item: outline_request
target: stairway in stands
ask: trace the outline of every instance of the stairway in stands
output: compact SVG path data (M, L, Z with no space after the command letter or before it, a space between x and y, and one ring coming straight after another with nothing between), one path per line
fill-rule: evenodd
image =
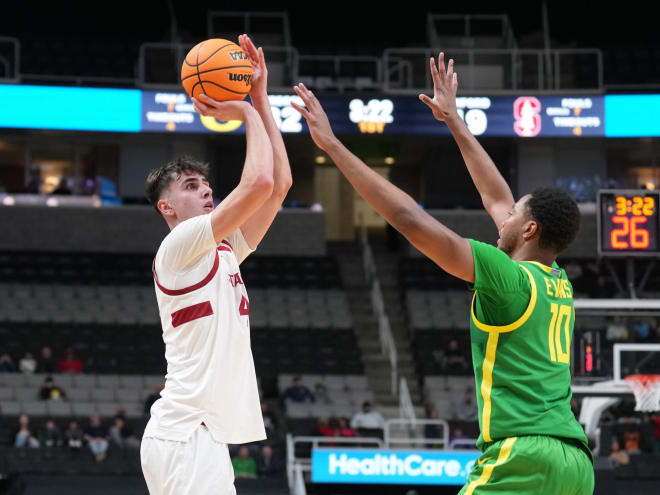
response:
M337 258L353 321L370 389L374 392L377 408L387 419L399 417L399 396L391 394L391 369L388 357L382 355L377 320L374 315L370 297L370 291L365 278L361 248L355 243L329 243L327 253ZM406 325L405 325L403 301L398 284L398 258L396 254L386 253L386 246L373 245L377 269L386 306L397 348L399 375L406 377L418 417L424 417L423 404Z

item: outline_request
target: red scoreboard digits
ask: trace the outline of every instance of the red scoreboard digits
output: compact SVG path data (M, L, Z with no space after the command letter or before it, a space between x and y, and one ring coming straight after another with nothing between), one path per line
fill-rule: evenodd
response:
M652 256L659 255L658 243L659 221L658 206L660 202L660 192L643 190L603 190L598 193L598 247L600 256Z

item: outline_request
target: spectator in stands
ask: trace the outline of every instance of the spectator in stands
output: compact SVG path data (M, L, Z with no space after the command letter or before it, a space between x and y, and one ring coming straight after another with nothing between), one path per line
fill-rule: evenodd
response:
M262 401L261 405L262 415L267 435L269 437L274 434L277 425L277 421L275 415L270 411L267 403Z
M454 417L459 420L464 421L476 421L478 416L478 409L476 404L474 391L472 387L467 387L462 401L455 403Z
M19 369L22 373L31 374L35 373L37 368L37 362L34 358L32 353L26 352L25 356L19 361Z
M42 181L41 172L40 168L36 167L31 169L30 168L28 181L26 185L25 192L28 194L41 194L41 189Z
M315 400L322 404L332 404L333 402L331 398L329 397L327 389L325 385L321 383L316 383L314 387L314 394Z
M84 432L78 425L77 421L70 421L68 428L64 433L64 438L67 446L73 451L78 451L82 448L84 436Z
M628 431L623 434L624 442L624 448L626 452L630 455L637 455L641 454L640 445L640 435L638 431Z
M52 349L47 346L42 348L41 353L41 358L39 362L38 369L40 373L53 373L57 372L57 368L56 363L52 356Z
M110 439L117 445L122 448L134 448L136 449L140 447L140 442L134 434L133 429L126 425L126 421L124 417L118 414L114 419L114 423L110 430Z
M655 413L650 416L649 420L654 426L653 437L654 435L654 453L659 456L660 452L660 414Z
M238 451L238 455L232 459L232 463L235 476L241 478L256 478L256 462L250 456L249 450L247 446L241 446Z
M66 399L66 393L58 386L54 384L54 380L51 376L47 376L41 389L39 395L41 400L57 400Z
M39 432L39 442L41 446L46 448L59 447L62 445L62 435L59 429L53 420L49 419Z
M150 411L151 407L160 397L160 392L163 390L164 386L163 384L157 384L154 389L154 393L151 394L146 398L144 406L144 412L146 419L150 419Z
M384 419L380 412L372 410L370 402L366 401L362 404L362 411L355 414L352 419L350 425L352 428L357 429L361 436L382 435L385 423Z
M321 436L335 436L337 433L335 428L331 427L329 419L325 418L319 418L319 423L317 427L317 433Z
M68 186L67 181L68 183L68 179L64 177L63 176L60 180L59 184L56 189L51 193L54 195L72 195L72 191Z
M19 427L15 430L14 439L15 437L14 446L17 448L22 448L26 447L33 448L40 448L39 440L32 435L29 423L29 418L27 414L22 414L19 418Z
M460 349L458 341L452 338L449 342L444 354L444 366L447 370L464 371L467 369L467 365L466 358L462 350Z
M614 342L624 341L628 340L628 330L626 327L625 322L623 318L619 316L615 316L614 318L610 320L607 326L606 331L606 339L610 341L616 341Z
M649 321L645 319L646 320L640 320L635 322L633 326L635 338L635 342L645 342L649 341L652 333L651 330L651 325Z
M468 440L469 438L458 425L451 430L451 431L449 440L450 444L457 440ZM462 443L461 448L464 448L464 445Z
M11 357L8 353L3 353L0 357L0 372L16 372L17 370L16 366L13 361Z
M311 391L304 385L303 386L301 377L297 376L293 378L293 385L286 389L283 397L285 401L289 400L296 403L315 402L315 398Z
M108 431L106 427L102 425L99 416L92 416L90 419L90 424L84 432L84 439L86 440L91 451L95 457L97 462L102 462L105 458L107 454L108 444Z
M64 359L60 360L58 367L59 373L82 373L83 369L83 365L81 361L76 357L75 357L73 349L70 347L66 349Z
M622 465L628 465L630 461L629 455L625 450L621 450L619 443L616 439L612 441L610 459L615 467Z
M437 424L425 424L424 427L424 435L425 439L435 439L442 438L442 428ZM437 409L433 407L427 408L427 419L437 420L438 416ZM436 448L442 447L442 444L438 443L439 444L428 444L425 446ZM446 448L448 446L443 446Z
M261 449L257 464L257 474L261 477L272 477L279 476L283 470L283 466L281 461L273 455L273 448L265 444Z
M338 424L337 431L339 435L343 437L356 437L357 433L356 429L350 427L348 418L342 417L338 419Z

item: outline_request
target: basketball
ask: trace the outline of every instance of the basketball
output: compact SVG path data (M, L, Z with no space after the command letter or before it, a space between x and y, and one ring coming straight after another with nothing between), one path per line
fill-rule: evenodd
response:
M189 51L182 65L181 76L183 87L190 97L198 97L203 93L209 97L218 101L243 100L250 91L253 71L247 55L236 43L223 39L209 39L198 44Z

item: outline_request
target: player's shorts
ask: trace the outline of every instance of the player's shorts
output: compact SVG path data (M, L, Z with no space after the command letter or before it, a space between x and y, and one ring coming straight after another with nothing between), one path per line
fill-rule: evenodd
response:
M150 495L235 495L234 473L227 445L214 440L206 427L200 425L186 442L181 442L149 437L143 438L141 446L141 463L144 476Z
M549 436L530 436L512 437L489 444L475 463L466 483L458 495L504 494L565 495L592 495L594 488L594 471L591 459L587 452L574 443Z

